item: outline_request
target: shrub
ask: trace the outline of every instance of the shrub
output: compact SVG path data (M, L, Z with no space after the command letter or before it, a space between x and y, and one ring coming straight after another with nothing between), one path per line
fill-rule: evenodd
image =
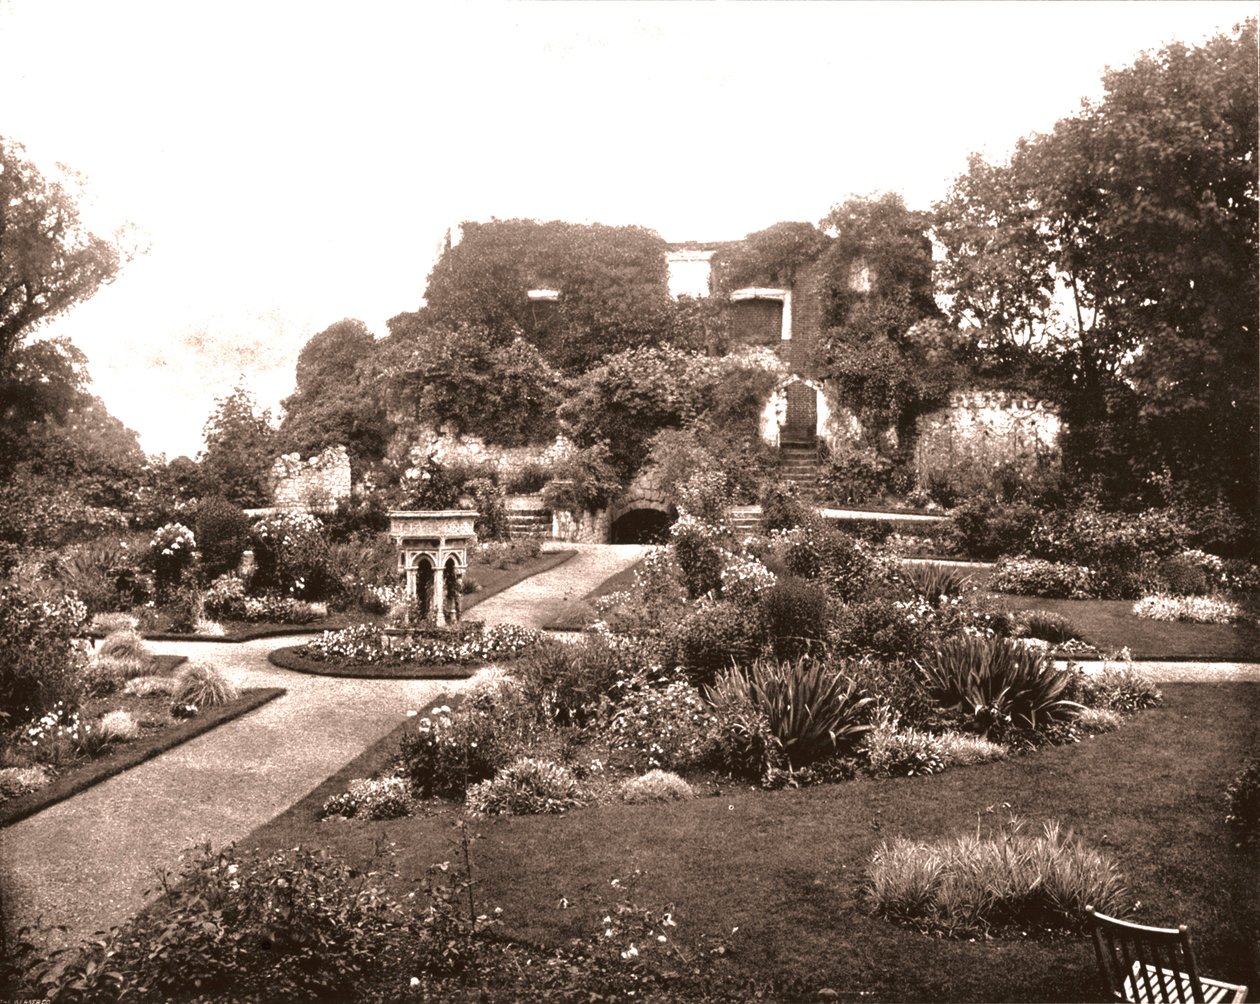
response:
M489 478L480 477L470 480L465 486L464 491L473 496L473 507L478 514L474 527L478 540L507 540L510 536L509 520L502 493Z
M1174 596L1163 594L1143 596L1133 607L1133 613L1139 618L1163 621L1180 621L1196 623L1229 623L1241 616L1241 609L1236 602L1209 596Z
M206 615L217 619L232 620L244 619L246 588L244 581L234 573L228 572L213 580L203 596L203 608Z
M902 661L866 658L858 660L850 660L846 665L846 673L857 685L860 693L875 699L872 708L883 706L894 710L903 726L923 727L935 719L935 709L920 672L914 664Z
M156 695L169 697L174 695L177 686L175 677L161 676L138 676L127 680L123 690L125 694L141 697L147 697Z
M139 726L130 712L123 710L115 710L103 715L96 727L107 742L125 742L133 739L139 734Z
M212 665L204 663L191 663L181 669L176 678L174 697L176 703L191 704L201 708L226 704L237 699L239 695L237 690L219 670Z
M317 619L318 615L312 604L289 597L269 595L254 597L244 597L239 610L240 619L251 622L264 622L282 624L305 624Z
M320 814L322 818L332 816L355 817L377 820L397 818L408 815L411 809L411 801L405 780L400 777L385 777L374 779L355 779L350 782L347 792L330 798L323 805Z
M818 660L806 657L793 662L757 661L747 670L733 670L722 686L732 700L739 694L755 709L765 715L772 733L778 737L791 768L800 768L852 749L869 727L864 721L864 709L873 702L870 698L858 696L856 684L836 669Z
M1196 596L1208 593L1211 587L1211 582L1204 561L1196 557L1203 552L1183 552L1163 559L1158 565L1157 577L1166 592L1176 596ZM1213 556L1204 555L1205 559ZM1216 563L1221 564L1218 557Z
M342 543L357 539L371 542L385 534L389 527L388 507L380 493L367 492L340 498L332 511L323 516L329 540L335 543Z
M938 606L942 598L950 596L956 597L962 594L967 577L953 567L934 562L910 563L902 565L901 575L915 592L933 606Z
M787 764L782 743L772 729L766 714L754 706L745 678L740 674L729 671L720 675L705 695L711 706L711 723L707 741L710 758L720 770L740 779L760 781L775 771L784 769Z
M1225 821L1238 839L1240 845L1251 844L1260 838L1260 757L1251 757L1245 761L1243 767L1226 789L1227 816Z
M507 569L537 558L541 552L541 541L533 537L525 537L511 540L478 542L476 549L471 557L476 563L499 569Z
M928 642L930 634L926 608L922 610L916 602L897 600L888 596L876 596L869 599L836 607L833 612L830 641L835 652L846 657L858 656L880 659L898 659L918 655Z
M718 595L722 586L722 570L726 561L724 546L729 536L725 528L713 524L684 511L670 528L670 547L675 556L689 598L694 599L704 595Z
M149 558L155 577L159 600L164 600L168 593L180 585L185 575L195 564L197 557L197 542L192 530L180 523L169 523L157 529L150 542Z
M540 462L535 461L522 464L512 469L506 476L503 482L504 491L511 494L533 494L539 492L551 480L551 471L548 466Z
M258 567L251 587L257 590L268 590L306 600L326 600L337 588L338 580L329 545L323 534L323 524L317 517L303 513L288 513L268 517L254 525L250 537Z
M110 537L67 549L55 562L55 577L67 592L75 594L92 614L113 612L130 606L147 598L147 590L139 573L138 563L142 558L129 549L126 542Z
M200 592L194 585L189 584L181 587L167 594L169 598L163 609L168 621L168 630L174 633L195 633L197 623L205 617Z
M772 534L776 552L790 574L806 579L818 580L834 595L847 601L866 595L875 579L881 578L882 570L872 554L869 546L815 517L811 517L802 524L787 531Z
M934 734L902 725L894 711L884 707L873 718L871 731L864 738L864 747L871 772L878 776L911 776L938 773L951 766L964 766L988 762L1007 756L1006 747L977 736L953 732Z
M1127 658L1122 666L1105 661L1101 671L1094 674L1078 674L1077 682L1078 700L1088 707L1130 714L1142 709L1155 706L1162 701L1162 695L1154 679L1141 670L1135 668Z
M759 500L762 510L763 523L768 531L790 530L807 522L813 517L813 511L799 497L795 484L791 482L775 482L766 487Z
M1101 589L1091 569L1087 567L1024 557L1001 559L995 567L990 587L995 591L1054 598L1088 599L1101 595Z
M40 765L36 766L0 768L0 803L41 789L51 783L52 775L46 767Z
M826 639L829 625L827 593L819 585L793 576L786 576L781 578L760 596L760 614L776 659L789 660L802 656Z
M654 769L642 775L625 779L620 785L618 791L622 801L633 804L684 800L694 797L694 790L685 780L675 773Z
M671 628L665 643L671 657L670 664L682 667L695 685L704 685L712 681L718 672L733 665L745 665L753 659L760 648L760 625L741 608L728 602L697 606Z
M104 656L98 654L90 659L84 671L85 686L97 695L113 692L132 678L149 674L152 668L152 660L147 656Z
M492 779L481 782L467 789L468 806L475 811L490 814L510 814L514 815L560 813L584 803L585 797L576 778L570 770L558 764L545 760L523 757L514 761L504 768Z
M510 687L502 685L470 691L454 712L448 705L436 706L417 723L417 727L404 735L400 747L401 772L420 796L463 797L468 785L491 778L499 768L505 765L518 748L522 725L519 719L519 706Z
M522 694L527 702L539 708L543 719L559 726L584 725L594 718L602 704L612 693L620 675L632 670L622 646L608 636L588 633L575 643L545 638L513 665L512 674L520 683Z
M243 553L249 544L251 527L249 519L243 509L222 497L210 497L201 499L196 507L194 520L195 536L199 547L205 576L213 578L235 570L239 564Z
M245 855L230 847L216 854L205 844L178 874L160 873L160 899L103 937L30 961L30 990L49 999L104 1000L119 999L350 1000L366 971L379 965L383 955L412 959L422 938L421 926L377 882L375 870L365 874L326 853L297 849Z
M1039 510L1027 503L1015 502L1001 502L989 497L978 496L966 500L950 513L949 521L958 549L964 554L972 558L988 559L1021 553L1025 548L1030 535L1040 516Z
M1079 705L1066 699L1065 695L1074 682L1074 673L1058 670L1045 653L1032 650L1010 639L965 636L948 639L938 644L922 663L921 668L928 692L937 703L961 715L982 732L989 732L1007 725L1035 730L1070 718Z
M705 758L710 717L707 705L698 691L681 672L672 675L643 672L621 679L616 687L615 706L608 727L609 746L623 754L639 769L685 767L698 764Z
M0 715L7 716L9 725L18 725L38 717L60 703L72 708L77 707L82 694L83 655L74 642L84 628L87 609L72 596L49 602L42 601L15 585L0 585Z
M994 928L1080 930L1087 904L1113 915L1124 908L1125 885L1115 862L1105 853L1092 849L1053 822L1046 823L1041 834L1029 836L1015 821L1002 833L985 838L979 832L931 842L895 838L881 843L867 868L868 899L876 914L925 930L952 936L975 934Z
M1040 610L1014 611L1010 616L1011 637L1040 639L1055 644L1061 644L1081 637L1067 617L1054 611Z
M133 630L113 631L103 639L97 651L98 656L108 658L129 659L136 660L148 658L149 652L142 637Z

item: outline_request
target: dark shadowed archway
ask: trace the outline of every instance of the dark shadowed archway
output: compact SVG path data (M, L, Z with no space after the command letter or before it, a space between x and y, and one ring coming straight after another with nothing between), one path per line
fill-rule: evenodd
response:
M669 513L656 508L645 508L628 509L612 522L610 530L610 542L614 544L659 544L668 542L669 531L676 518Z

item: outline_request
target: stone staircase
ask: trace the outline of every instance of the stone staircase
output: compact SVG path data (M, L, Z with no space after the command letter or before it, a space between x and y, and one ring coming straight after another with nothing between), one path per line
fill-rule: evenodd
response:
M550 510L543 508L533 509L511 509L508 513L508 521L511 538L531 537L550 538L552 529L552 520Z
M763 525L763 516L761 507L756 505L748 506L734 506L727 509L727 516L738 537L761 532Z
M802 498L807 499L814 499L817 493L821 467L818 460L816 447L812 445L781 443L779 450L778 472L781 478L796 485Z

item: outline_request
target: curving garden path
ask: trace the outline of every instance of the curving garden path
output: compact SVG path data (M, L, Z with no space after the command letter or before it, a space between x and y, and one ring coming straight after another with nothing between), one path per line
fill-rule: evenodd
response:
M39 918L68 927L68 936L76 939L121 922L136 911L158 867L176 867L181 851L207 839L216 846L239 840L288 807L395 727L408 710L420 709L441 694L468 686L466 680L383 680L322 677L289 672L267 663L268 651L301 640L287 636L242 643L149 642L153 651L215 664L239 687L284 687L288 692L267 705L0 831L0 878L7 929L11 932ZM487 599L469 612L470 619L542 626L558 608L639 559L645 548L581 546L577 557Z
M151 642L154 651L217 664L239 687L285 687L288 693L261 708L0 831L0 878L7 929L11 932L41 916L49 923L66 925L69 937L76 939L118 923L136 911L157 867L176 867L180 851L207 839L216 846L238 840L288 807L396 726L407 710L423 708L440 694L467 686L467 681L337 679L294 673L269 665L266 654L273 648L296 643L291 636L244 643ZM584 545L576 557L480 603L468 616L490 623L511 621L537 627L547 623L564 605L640 559L646 547ZM1260 680L1260 665L1145 663L1159 680Z

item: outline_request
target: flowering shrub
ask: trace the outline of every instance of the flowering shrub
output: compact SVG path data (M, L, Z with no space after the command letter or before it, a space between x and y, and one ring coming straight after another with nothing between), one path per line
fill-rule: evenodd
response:
M626 754L632 763L643 768L673 768L697 764L704 759L706 751L706 735L711 719L707 704L681 670L672 674L643 672L620 678L614 689L615 710L609 724L609 740L612 747Z
M665 641L668 657L664 664L682 667L694 683L701 685L711 682L717 673L733 664L745 665L756 656L761 646L761 624L745 610L732 603L707 603L695 607L671 628Z
M590 633L575 643L543 638L513 666L512 675L519 682L524 700L539 709L541 719L558 726L584 725L595 719L611 694L620 674L631 671L632 653L625 644L610 636Z
M1121 653L1123 661L1120 665L1106 660L1100 672L1092 674L1076 674L1075 698L1088 707L1114 711L1129 714L1161 703L1162 695L1154 679L1142 671L1134 668L1126 650Z
M729 539L729 531L725 528L683 511L670 530L670 547L674 554L689 597L693 599L704 595L718 592L722 586L722 572L727 559L726 543Z
M869 545L819 520L814 518L790 529L770 532L775 551L791 574L802 578L820 580L832 594L842 599L851 600L866 595L873 581L887 577L893 568L890 563L876 554Z
M83 683L81 671L86 658L76 640L85 628L87 610L74 596L66 596L54 601L39 600L16 585L0 585L0 715L6 716L11 724L22 724L58 706L75 708L81 698Z
M538 557L541 552L541 541L533 536L503 541L479 541L469 557L478 563L496 569L510 568Z
M1079 638L1079 634L1066 616L1053 611L1041 610L1016 611L1011 616L1011 635L1017 637L1039 639L1058 645Z
M712 687L704 692L711 706L711 723L708 736L709 757L716 766L733 777L760 782L773 771L786 768L787 761L781 741L772 729L765 713L755 707L742 679L734 680L735 674L728 672L719 676Z
M1178 621L1223 624L1237 619L1242 614L1239 605L1232 601L1210 596L1175 596L1164 594L1143 596L1133 607L1133 613L1140 618L1161 621Z
M213 580L203 595L203 608L206 615L217 619L232 620L243 619L246 591L245 582L234 573L229 572Z
M865 600L837 606L833 611L829 639L835 652L840 655L893 659L917 655L925 648L933 634L938 611L920 597L899 600L888 596L876 596Z
M538 643L541 637L538 631L511 624L493 625L478 632L466 627L445 636L432 637L421 635L394 639L386 635L379 626L364 624L334 632L329 631L303 648L303 655L321 661L368 665L395 664L464 665L516 658Z
M567 768L546 760L523 757L514 761L498 772L494 778L474 785L467 790L467 803L474 811L490 814L535 814L560 813L584 803L585 797L575 776Z
M49 710L36 720L27 723L20 733L17 744L34 761L56 766L74 758L87 727L82 723L79 712L62 701L58 701Z
M328 798L320 811L321 817L335 816L364 818L378 820L398 818L407 815L411 809L411 801L406 782L402 777L387 777L375 779L356 779L351 781L347 792Z
M694 796L694 791L684 779L673 773L654 768L641 776L628 778L621 783L618 790L623 801L634 804L639 803L684 800Z
M196 560L196 541L192 530L180 523L169 523L156 530L150 542L150 557L159 594L163 596L181 583L184 573L191 568Z
M720 572L720 589L723 597L736 603L750 605L758 601L777 581L776 576L761 562L748 556L726 552Z
M323 525L317 517L306 513L286 513L269 517L256 523L250 533L257 566L253 588L269 589L305 600L323 600L335 589L338 579L332 564L329 546L323 532Z
M1057 598L1087 599L1102 595L1102 590L1092 570L1087 567L1025 557L1001 559L996 565L990 587L996 591Z
M306 624L317 618L317 612L310 603L290 597L270 595L246 597L239 608L239 619L251 622L265 622L283 624Z

